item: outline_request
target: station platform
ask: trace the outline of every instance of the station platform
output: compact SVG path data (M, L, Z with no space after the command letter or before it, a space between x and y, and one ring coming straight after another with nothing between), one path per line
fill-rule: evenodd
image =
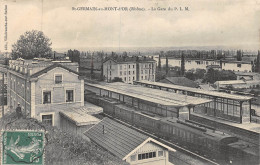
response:
M237 137L243 140L259 145L260 143L260 124L256 123L245 123L239 124L241 123L236 123L222 119L216 118L209 116L201 114L195 113L191 113L190 116L189 120L206 125L210 126L216 129L232 135Z

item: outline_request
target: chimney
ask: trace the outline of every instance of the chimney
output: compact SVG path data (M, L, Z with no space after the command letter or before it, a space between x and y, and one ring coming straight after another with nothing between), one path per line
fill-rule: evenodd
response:
M106 126L102 125L103 126L102 133L105 134L108 132L105 130L105 127Z

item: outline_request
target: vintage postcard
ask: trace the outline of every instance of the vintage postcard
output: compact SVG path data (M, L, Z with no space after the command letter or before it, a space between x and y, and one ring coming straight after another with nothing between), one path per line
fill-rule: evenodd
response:
M0 164L5 165L25 164L44 165L115 165L119 164L144 165L176 165L233 164L237 165L251 164L260 165L260 0L98 0L0 0L0 119L1 141Z

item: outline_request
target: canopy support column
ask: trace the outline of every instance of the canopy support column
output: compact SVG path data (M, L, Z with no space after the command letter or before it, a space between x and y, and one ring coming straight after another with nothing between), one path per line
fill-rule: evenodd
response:
M243 101L238 102L240 103L240 123L242 123L242 112L243 114L242 107Z

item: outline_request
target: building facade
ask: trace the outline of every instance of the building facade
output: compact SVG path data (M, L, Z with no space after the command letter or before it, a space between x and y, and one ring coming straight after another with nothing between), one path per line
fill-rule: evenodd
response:
M150 58L146 57L113 57L106 59L103 63L103 74L107 82L111 82L112 81L117 77L117 78L121 78L123 82L133 84L133 80L134 81L142 80L155 81L155 77L156 61Z
M7 76L8 85L7 90L7 98L8 106L11 111L14 111L16 107L20 104L24 116L35 118L46 123L48 123L54 126L60 126L60 121L59 112L68 109L77 107L84 106L84 80L79 77L78 72L78 64L67 61L52 61L44 59L30 60L26 60L21 59L17 60L10 60Z

